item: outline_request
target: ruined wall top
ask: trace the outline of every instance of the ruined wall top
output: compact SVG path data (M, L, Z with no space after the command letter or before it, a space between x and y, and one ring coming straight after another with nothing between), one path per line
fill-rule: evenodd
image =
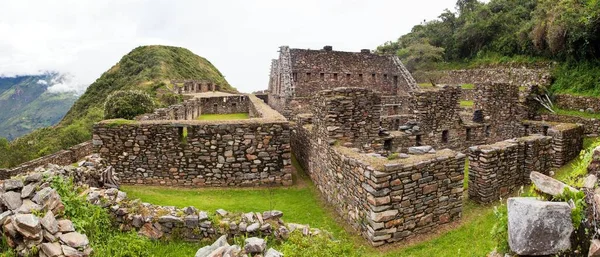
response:
M385 55L379 55L368 52L350 52L327 50L320 50L298 49L292 48L290 51L293 70L306 71L314 70L315 71L359 72L371 72L395 74L399 74L400 72L394 63L391 56Z

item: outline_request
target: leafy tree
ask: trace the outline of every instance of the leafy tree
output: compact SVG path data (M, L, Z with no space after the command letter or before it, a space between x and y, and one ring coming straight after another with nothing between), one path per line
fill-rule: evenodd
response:
M419 43L414 43L405 48L403 48L398 51L398 55L409 70L409 71L413 72L418 69L428 70L433 68L435 63L443 60L444 49L439 47L433 46L427 42L423 42Z
M134 119L138 115L151 112L154 110L154 102L151 96L144 92L135 90L131 90L127 91L116 91L108 96L104 106L104 119L111 119L120 118L129 119Z

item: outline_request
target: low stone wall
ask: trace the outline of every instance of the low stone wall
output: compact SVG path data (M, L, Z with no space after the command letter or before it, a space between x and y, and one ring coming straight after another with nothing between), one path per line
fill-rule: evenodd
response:
M536 116L536 120L551 122L570 123L581 124L584 128L584 132L586 135L595 134L600 134L600 120L595 119L591 118L586 118L574 116L570 116L553 114L544 114L537 117Z
M465 155L449 150L441 150L436 153L422 156L412 156L408 159L389 161L380 157L376 159L342 146L331 146L324 140L316 139L311 125L296 126L292 133L292 146L299 162L306 170L326 201L333 206L342 217L346 221L356 229L375 247L407 239L419 234L432 232L440 225L459 219L462 211L462 186ZM374 164L378 162L387 164Z
M252 119L225 123L196 122L178 123L167 121L139 122L114 126L108 120L94 125L94 148L106 161L108 165L112 165L124 184L134 184L186 186L249 186L272 185L288 185L292 184L289 137L289 125L287 121L264 122L259 119Z
M198 97L186 100L180 104L169 106L170 107L156 109L153 113L143 114L136 117L136 120L193 120L204 114L220 114L243 113L249 113L249 109L254 107L251 105L267 105L265 103L253 95L229 95L225 96ZM249 117L254 117L251 112Z
M529 175L533 170L544 174L548 174L552 165L552 138L548 136L535 135L511 140L507 140L488 145L472 146L469 150L469 185L468 190L470 199L480 203L489 203L500 199L517 190L520 186L530 184Z
M583 126L576 124L568 124L564 123L556 126L551 127L548 131L548 135L553 137L554 163L554 167L560 167L566 164L578 156L580 152L583 148L583 139L584 131Z
M577 110L587 110L591 108L594 112L600 112L600 98L596 97L584 96L579 96L563 94L555 95L555 100L554 104L564 109Z
M531 121L527 120L522 122L530 134L534 133L552 136L553 140L552 145L554 152L553 156L554 160L554 167L560 167L566 164L570 161L578 156L583 147L584 127L580 124L539 121Z
M0 179L4 180L19 174L33 171L36 168L40 166L44 166L50 163L60 165L69 165L76 162L80 160L84 157L91 154L93 149L92 141L86 141L86 142L76 145L66 150L62 150L56 153L48 155L23 163L16 167L8 169L0 169Z

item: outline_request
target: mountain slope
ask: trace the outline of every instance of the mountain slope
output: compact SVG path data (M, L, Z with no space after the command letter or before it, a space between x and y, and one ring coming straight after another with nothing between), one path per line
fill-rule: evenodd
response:
M42 127L51 126L59 122L78 97L72 92L49 92L47 87L51 86L52 81L57 81L61 76L57 73L45 73L47 74L10 77L0 77L0 114L0 137L4 137L10 140Z
M168 89L170 79L188 79L203 80L218 84L229 91L236 91L236 89L230 86L223 76L210 62L186 49L178 47L153 45L137 47L129 53L87 88L86 92L79 98L57 126L39 129L12 142L7 146L0 143L0 167L11 167L23 162L29 160L64 149L90 139L93 124L102 119L104 102L109 94L118 90L136 89L145 91L155 98L160 105L166 105L161 96L171 94Z
M220 72L206 59L195 54L185 48L153 45L151 46L143 46L136 48L122 58L119 62L106 72L89 87L67 114L60 125L69 124L74 120L86 115L86 111L95 108L101 108L108 95L114 91L133 89L146 91L160 100L160 93L168 93L169 79L191 79L211 81L220 85L229 91L236 91L224 78Z

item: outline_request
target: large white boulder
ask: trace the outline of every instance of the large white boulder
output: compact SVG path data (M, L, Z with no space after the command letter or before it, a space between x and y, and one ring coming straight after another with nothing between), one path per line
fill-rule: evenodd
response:
M574 229L571 219L571 208L566 202L553 202L543 201L528 197L514 197L508 199L507 205L508 209L508 236L510 249L519 255L552 255L570 248L570 236Z

